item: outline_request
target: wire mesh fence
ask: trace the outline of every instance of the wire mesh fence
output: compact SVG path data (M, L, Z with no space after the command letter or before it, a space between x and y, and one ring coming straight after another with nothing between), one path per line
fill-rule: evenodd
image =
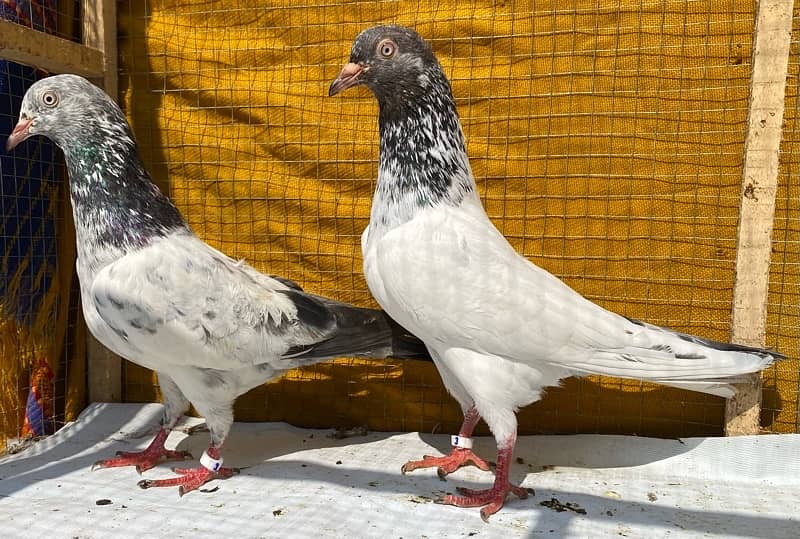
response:
M185 0L174 2L119 2L120 99L133 128L147 167L203 239L233 257L242 257L262 271L287 276L311 291L364 306L375 306L361 274L359 236L367 224L377 165L377 105L365 90L327 99L327 88L347 58L354 35L371 24L396 23L414 27L430 42L451 81L464 128L471 162L489 216L520 253L559 277L588 298L620 314L719 340L728 340L735 269L737 232L756 2L736 0L575 1L544 6L512 1L484 3L373 1L350 3L228 2ZM282 420L309 427L365 425L376 430L456 431L462 412L446 392L433 365L343 359L292 372L239 398L235 411L238 420ZM519 414L520 432L608 432L663 436L721 434L725 404L722 399L638 382L592 377L570 380ZM798 431L798 357L800 237L797 114L798 30L795 18L770 283L767 343L793 358L766 371L762 425L771 432ZM126 362L124 370L124 399L151 402L159 393L151 372Z
M243 257L264 271L286 275L315 292L364 305L372 302L360 272L359 234L366 225L377 162L376 105L366 91L327 100L326 88L347 58L351 41L362 28L382 22L414 26L432 45L452 83L482 197L491 218L519 251L604 307L628 316L721 340L728 340L736 251L736 236L756 4L739 1L569 2L543 7L524 2L481 4L405 2L227 4L223 9L189 1L167 5L128 3L121 6L121 80L124 102L150 167L202 237L230 255ZM363 423L373 428L429 430L457 428L462 416L431 367L344 361L295 372L239 399L237 415L249 419L282 419L309 426ZM661 435L720 434L725 403L716 398L629 381L591 378L572 380L520 414L522 432L626 432ZM795 414L778 395L797 386L797 363L788 361L767 375L766 429L781 430L780 413ZM150 374L128 364L126 388L130 400L151 400L155 394ZM778 335L771 330L767 345L777 346Z
M26 27L58 36L73 41L80 41L80 27L81 5L80 1L72 0L1 0L0 5L0 19L11 20Z
M37 436L52 432L58 419L55 408L56 392L63 399L64 371L58 368L59 359L53 354L54 340L57 332L58 270L58 245L57 230L61 227L59 207L63 202L62 168L51 144L44 143L28 147L27 155L10 157L4 155L0 161L3 232L0 242L2 246L2 314L0 318L0 388L0 427L4 436ZM17 107L21 96L20 89L30 85L37 76L33 69L0 60L0 68L3 72L2 92L9 101L16 94ZM16 121L12 114L3 112L0 119L4 132L9 131Z
M21 146L12 154L3 153L0 157L0 202L3 226L0 236L0 392L0 452L20 447L28 440L51 433L70 418L67 402L71 399L72 413L84 406L85 381L81 377L85 365L69 361L79 345L75 337L81 333L77 296L71 279L75 248L71 233L63 161L55 146L40 138ZM4 2L0 3L0 18L41 31L69 38L77 38L77 2ZM27 88L48 73L0 58L0 130L5 138L16 123L22 98Z

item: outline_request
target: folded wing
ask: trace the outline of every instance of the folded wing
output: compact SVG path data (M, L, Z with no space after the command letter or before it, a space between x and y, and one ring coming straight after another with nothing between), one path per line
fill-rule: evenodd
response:
M626 318L606 310L585 299L562 282L516 253L501 235L481 213L439 209L410 225L388 232L376 254L384 288L400 312L413 313L414 324L431 330L418 335L429 344L438 341L454 347L461 346L523 362L542 362L566 368L577 374L599 374L647 380L704 391L704 386L693 382L728 378L762 369L778 356L764 351L702 339ZM436 272L433 268L450 268L448 272Z

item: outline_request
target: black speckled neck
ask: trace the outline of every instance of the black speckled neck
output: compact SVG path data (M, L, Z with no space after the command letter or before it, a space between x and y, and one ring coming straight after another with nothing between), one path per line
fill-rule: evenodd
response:
M427 69L425 79L427 84L424 91L415 90L404 95L376 93L380 107L379 122L380 142L379 174L372 216L385 224L405 222L421 209L443 204L458 206L467 195L478 196L467 156L460 122L449 85L437 63Z
M69 144L64 151L70 178L70 191L79 242L91 244L94 249L113 248L124 251L135 250L178 229L188 229L187 225L177 209L150 179L137 154L135 144L130 136L123 136L116 139L92 137Z

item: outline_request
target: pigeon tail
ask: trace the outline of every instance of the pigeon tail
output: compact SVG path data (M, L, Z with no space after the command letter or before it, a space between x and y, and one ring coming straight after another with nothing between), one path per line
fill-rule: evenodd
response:
M745 382L748 374L761 371L776 361L785 358L782 354L770 350L712 340L678 332L637 320L626 318L640 329L627 347L610 349L594 348L588 356L570 364L570 368L582 373L615 376L632 379L637 379L729 398L735 394L734 384ZM627 333L633 333L632 329L627 329Z
M716 350L728 352L740 352L748 354L753 354L765 360L770 360L767 366L776 360L786 359L786 356L776 351L738 344L718 341L680 332L646 323L642 321L628 317L624 317L629 321L636 325L656 330L662 332L668 332L688 343L692 343L707 347Z
M391 334L391 346L392 348L391 357L398 359L415 359L419 360L432 361L430 354L424 343L382 311L378 311L390 328Z
M318 297L335 317L337 329L332 337L312 345L303 345L290 348L284 356L305 360L310 359L317 361L339 357L352 357L378 359L390 358L433 361L424 343L392 319L383 310L360 308Z

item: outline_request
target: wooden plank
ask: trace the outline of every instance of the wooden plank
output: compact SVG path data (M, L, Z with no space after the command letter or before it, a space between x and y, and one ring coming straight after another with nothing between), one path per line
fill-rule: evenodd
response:
M82 27L84 44L103 53L102 63L103 69L101 75L94 78L94 82L102 86L111 97L118 101L118 95L116 3L114 0L82 0ZM109 350L90 335L87 352L88 360L89 402L120 402L123 396L122 375L122 358Z
M117 3L113 0L82 0L83 24L83 40L85 45L103 52L103 74L101 84L107 93L116 100L118 99L118 60L117 37Z
M102 76L104 71L103 53L99 50L34 30L6 20L0 20L0 58L40 68L53 73L72 73L91 78Z
M733 342L753 346L764 346L765 341L769 271L777 180L792 19L792 0L761 0L758 5L754 38L753 72L751 78L748 130L746 137L741 204L737 243L736 278L734 287L731 337ZM757 434L760 427L761 375L753 374L749 383L738 386L738 394L726 403L726 435Z
M96 339L87 331L87 343L88 369L87 381L89 402L122 402L122 362L121 358L109 350Z

